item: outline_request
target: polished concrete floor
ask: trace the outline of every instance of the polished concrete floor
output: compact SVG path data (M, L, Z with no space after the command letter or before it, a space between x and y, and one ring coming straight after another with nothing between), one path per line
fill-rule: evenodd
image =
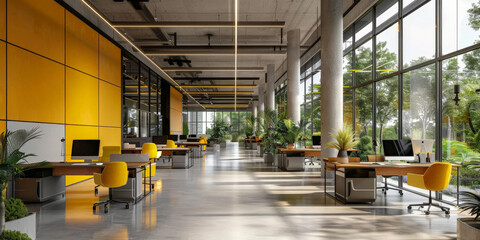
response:
M216 239L413 239L454 239L456 235L456 224L457 212L453 207L450 218L435 209L428 217L417 211L410 213L405 209L409 203L426 201L424 198L408 192L403 196L392 190L385 196L379 191L378 200L373 204L342 205L323 193L324 185L318 168L310 168L303 172L283 172L274 167L266 166L253 150L244 150L243 146L232 143L217 153L210 151L201 159L197 159L192 169L158 169L155 179L155 192L133 207L125 209L123 204L112 204L109 214L93 213L91 205L100 198L94 196L93 180L89 180L67 188L66 197L49 203L28 205L29 209L37 212L37 239ZM107 189L100 189L100 197L108 194Z

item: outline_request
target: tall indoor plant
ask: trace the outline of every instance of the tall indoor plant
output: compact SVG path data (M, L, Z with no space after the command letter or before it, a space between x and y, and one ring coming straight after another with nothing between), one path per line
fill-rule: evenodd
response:
M210 138L213 140L218 144L219 144L225 140L225 135L226 135L228 131L228 124L220 120L215 120L214 124L212 128L212 133Z
M344 126L343 128L336 131L336 133L330 133L330 135L334 137L336 141L329 142L326 147L336 149L339 151L337 157L337 162L342 163L348 163L348 157L347 150L351 149L356 146L358 142L354 140L354 134L351 128L347 126Z
M295 144L300 137L300 136L302 132L302 128L295 124L292 119L284 119L284 124L286 128L286 132L282 135L284 141L288 144L287 147L289 149L293 149L295 146Z
M22 164L27 163L26 158L32 156L36 156L33 154L28 154L20 150L25 144L33 139L37 138L41 135L37 127L30 130L25 130L7 131L0 134L0 189L1 193L0 206L0 232L3 231L5 223L5 201L6 199L5 192L8 182L16 175L21 175L25 170L45 164L43 163L39 163L28 168L23 168Z
M273 163L275 154L277 153L277 145L280 141L280 132L276 130L280 120L278 115L276 111L272 110L266 110L264 114L264 122L259 122L259 126L262 130L259 136L262 140L264 145L264 162L268 164Z

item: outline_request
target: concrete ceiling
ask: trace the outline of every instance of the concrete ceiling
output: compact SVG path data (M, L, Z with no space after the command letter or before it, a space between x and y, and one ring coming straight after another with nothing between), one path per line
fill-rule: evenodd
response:
M238 44L251 54L238 54L238 67L264 67L265 71L238 71L238 77L255 77L261 80L238 81L237 85L256 85L264 81L267 64L274 64L278 67L285 59L287 32L292 29L300 28L302 44L316 27L320 11L320 0L239 0L239 21L252 22L284 22L284 28L274 27L243 27L238 30ZM165 27L161 28L119 28L119 30L128 36L136 45L141 47L145 53L161 53L150 56L161 68L178 67L178 65L170 65L163 60L170 57L177 59L190 60L190 64L184 63L182 67L189 68L215 68L234 67L234 55L218 55L228 50L230 45L233 52L234 36L233 28L225 27ZM123 22L206 22L230 22L234 20L234 0L151 0L147 2L137 4L126 0L122 2L111 0L89 0L112 24ZM181 85L187 84L210 85L232 85L235 81L227 80L208 80L209 77L234 77L234 71L204 71L200 70L196 72L167 72L174 78L199 77L203 80L175 80ZM203 104L214 103L233 103L233 95L225 94L232 97L229 101L224 99L218 100L218 95L207 94L192 96ZM250 88L240 88L236 91L255 91L250 95L242 95L242 103L247 103L257 97L257 87ZM187 91L234 91L234 88L188 88ZM169 56L172 51L186 55L176 54ZM210 47L208 47L208 35L210 35ZM346 5L353 0L344 0ZM191 53L201 53L201 55L191 55ZM309 46L303 46L302 52Z

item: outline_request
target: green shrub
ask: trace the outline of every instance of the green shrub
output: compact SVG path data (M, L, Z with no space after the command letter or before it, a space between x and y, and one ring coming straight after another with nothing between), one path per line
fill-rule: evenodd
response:
M240 136L236 139L238 139L238 142L244 142L245 136Z
M5 203L5 219L6 221L10 221L21 218L26 217L28 214L28 210L21 200L19 199L9 198L11 199L6 200Z
M26 234L18 231L12 230L4 230L2 234L0 236L0 240L31 240L31 238Z
M232 142L238 142L238 133L237 132L233 132L232 135Z
M368 136L364 136L362 137L361 137L356 147L359 151L351 153L351 157L360 157L360 158L362 162L367 161L368 161L368 159L367 155L372 155L373 153L372 139Z
M225 140L232 140L232 135L225 135Z

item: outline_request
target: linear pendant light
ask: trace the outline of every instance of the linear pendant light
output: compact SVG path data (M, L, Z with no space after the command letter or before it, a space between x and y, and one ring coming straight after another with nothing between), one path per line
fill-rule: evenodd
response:
M234 45L235 51L234 57L235 59L235 73L234 71L235 83L234 106L234 110L236 113L237 107L237 78L238 58L238 0L234 0L235 2L235 20L234 33L235 31L234 41L235 47Z
M150 58L138 47L131 41L126 37L116 28L93 7L85 0L82 0L82 3L86 6L101 19L109 26L120 36L127 42L138 52L142 55L160 71L166 76L173 82L174 82L179 89L180 90L184 93L186 94L205 110L205 107L201 104L194 98L184 89L168 74L156 63Z

